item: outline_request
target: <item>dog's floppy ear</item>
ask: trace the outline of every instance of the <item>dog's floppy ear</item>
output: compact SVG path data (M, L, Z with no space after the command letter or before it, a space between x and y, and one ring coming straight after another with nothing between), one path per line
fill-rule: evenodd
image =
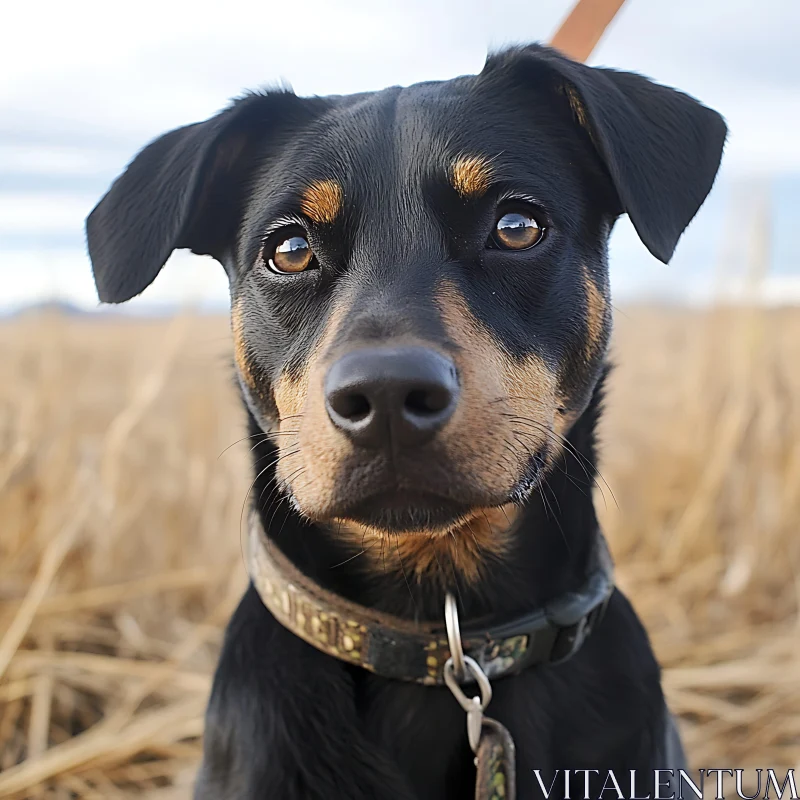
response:
M727 131L723 117L688 95L657 84L638 74L603 68L592 68L568 59L550 48L533 45L505 55L527 66L527 80L546 71L557 88L565 93L579 124L586 128L614 184L622 210L628 214L640 238L654 256L666 264L671 257L681 234L700 208L712 186L719 167Z
M314 114L316 102L298 98L290 91L248 95L208 121L186 126L163 135L141 151L90 214L86 223L87 243L99 297L102 302L121 303L142 292L156 277L174 249L187 248L198 254L209 254L220 260L234 235L247 185L247 169L256 150L277 130L306 121Z

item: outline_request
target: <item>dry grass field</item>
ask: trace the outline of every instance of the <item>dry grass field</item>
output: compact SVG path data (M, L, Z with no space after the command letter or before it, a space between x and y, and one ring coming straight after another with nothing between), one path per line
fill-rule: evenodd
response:
M238 531L249 482L242 418L232 386L227 320L187 315L164 321L88 319L39 314L0 323L0 798L187 798L200 747L202 716L223 628L245 583ZM631 308L616 316L615 363L602 432L604 492L597 497L623 586L644 619L665 669L664 682L694 766L800 768L800 311L747 309L694 312Z

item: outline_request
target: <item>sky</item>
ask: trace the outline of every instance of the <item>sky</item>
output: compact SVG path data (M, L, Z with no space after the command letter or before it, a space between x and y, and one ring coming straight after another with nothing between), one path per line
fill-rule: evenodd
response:
M83 220L114 178L147 142L169 129L209 117L246 89L288 84L300 95L349 93L479 72L488 52L512 43L548 40L572 5L572 0L503 0L406 0L402 3L353 0L305 0L301 3L240 0L179 2L143 0L133 3L29 1L4 9L4 41L0 56L0 310L48 300L64 300L92 310L98 306L83 238ZM693 300L706 296L721 280L733 292L751 259L753 230L760 216L768 219L770 280L762 289L771 298L800 300L800 240L795 234L800 214L800 2L796 0L628 0L588 63L637 71L690 93L725 115L731 131L720 177L709 199L684 236L671 265L665 267L649 255L626 220L617 225L611 241L612 291L618 298ZM150 289L128 306L135 311L170 305L224 306L228 294L223 270L210 259L177 253Z

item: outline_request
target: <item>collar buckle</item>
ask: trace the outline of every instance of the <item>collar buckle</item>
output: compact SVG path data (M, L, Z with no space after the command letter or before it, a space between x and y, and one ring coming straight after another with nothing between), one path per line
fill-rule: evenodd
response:
M560 628L557 632L548 663L553 664L559 664L571 658L581 647L587 638L603 617L611 596L610 591L602 601L602 602L574 623Z

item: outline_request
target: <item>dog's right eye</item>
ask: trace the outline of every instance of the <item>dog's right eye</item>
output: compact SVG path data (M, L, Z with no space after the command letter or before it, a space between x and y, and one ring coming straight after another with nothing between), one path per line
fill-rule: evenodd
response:
M530 249L542 240L545 229L530 212L525 209L506 211L497 219L494 229L486 245L491 249L496 249L517 251Z
M293 274L303 272L314 267L316 263L313 252L306 237L299 232L295 232L289 235L282 234L277 237L270 237L270 241L266 242L262 250L262 259L272 271L281 274Z

